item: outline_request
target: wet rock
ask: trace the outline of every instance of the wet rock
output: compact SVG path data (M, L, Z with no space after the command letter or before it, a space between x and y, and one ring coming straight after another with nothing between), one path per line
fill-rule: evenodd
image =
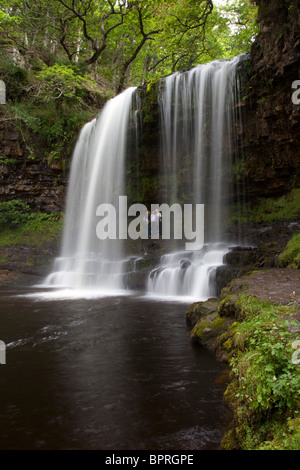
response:
M186 269L191 265L191 261L189 260L182 260L180 263L180 268L182 269Z
M193 342L206 347L209 349L215 349L219 336L226 332L228 328L228 324L227 319L220 317L216 312L198 321L194 327L191 333L191 338Z
M0 286L9 286L13 284L18 279L20 275L7 269L1 269L0 272Z
M195 326L196 323L201 319L217 312L218 308L218 302L219 302L217 298L210 298L209 300L203 301L193 303L189 308L186 314L186 319L187 323L191 326Z
M216 294L218 297L221 293L222 289L226 287L232 280L241 276L254 269L254 266L245 266L239 265L235 266L227 265L217 266L214 276L216 288Z

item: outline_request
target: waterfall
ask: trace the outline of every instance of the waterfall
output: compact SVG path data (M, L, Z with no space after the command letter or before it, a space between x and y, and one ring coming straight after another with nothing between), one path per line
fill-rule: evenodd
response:
M124 256L122 239L108 239L100 240L96 233L97 220L96 215L97 207L101 204L110 204L117 209L119 196L124 194L124 168L128 128L131 116L133 98L136 88L130 88L108 102L101 113L97 118L85 125L80 134L73 154L68 189L65 220L61 253L60 257L55 260L54 270L47 278L45 282L47 286L65 287L76 289L96 289L102 291L114 291L123 288L123 275L127 262Z
M217 266L222 265L224 256L229 246L224 233L224 222L227 216L226 203L232 199L232 178L234 122L234 106L238 99L238 89L236 71L242 56L229 60L215 61L195 67L189 71L174 74L161 81L159 92L162 140L161 170L162 176L163 200L171 204L175 202L198 204L205 204L205 244L202 250L192 252L176 251L176 247L170 244L170 254L162 256L160 265L149 274L147 289L149 294L177 297L183 295L201 300L215 295L214 274Z
M157 196L164 205L204 205L204 247L191 252L184 248L186 240L168 240L168 248L157 266L149 272L146 282L146 294L150 295L177 298L205 299L216 294L214 275L218 266L222 265L224 255L230 248L223 229L227 216L227 206L233 197L232 172L235 131L235 104L239 101L238 91L237 68L242 56L229 60L214 61L181 73L176 73L161 80L159 88L161 147L159 181L160 192ZM125 292L130 283L130 276L137 271L135 259L126 256L124 242L118 234L115 239L100 239L97 230L98 214L99 205L106 204L116 208L116 224L119 220L119 196L124 195L129 184L139 189L140 181L140 160L138 144L143 128L140 118L140 97L133 86L108 102L99 116L84 126L78 138L72 160L67 197L66 211L61 253L55 261L53 272L46 278L44 286L108 293ZM126 160L129 156L135 169L130 175L131 181L127 180ZM134 129L135 135L129 134Z

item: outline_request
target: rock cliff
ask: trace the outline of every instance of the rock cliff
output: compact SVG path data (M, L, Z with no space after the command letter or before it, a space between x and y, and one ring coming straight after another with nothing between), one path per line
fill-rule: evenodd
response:
M260 24L260 32L253 45L249 59L244 65L249 69L243 71L247 77L243 87L243 126L240 132L240 150L244 164L239 167L243 177L246 184L248 194L262 196L276 196L300 185L300 136L299 132L300 120L300 104L293 103L292 96L295 91L292 87L293 83L299 78L300 60L300 1L287 2L282 0L258 0L254 2L259 6L258 20Z
M57 166L49 165L43 158L36 155L32 156L26 146L21 134L9 120L8 124L5 120L0 120L0 201L4 201L13 199L17 199L27 203L34 209L49 213L62 211L64 206L66 177L62 169Z

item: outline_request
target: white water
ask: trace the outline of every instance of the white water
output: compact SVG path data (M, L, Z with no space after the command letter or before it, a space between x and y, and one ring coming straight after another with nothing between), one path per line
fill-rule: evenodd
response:
M239 58L228 61L217 61L198 66L187 72L174 74L161 81L160 95L162 148L161 157L161 201L170 205L175 202L193 204L205 204L205 246L199 251L178 251L170 240L169 253L163 256L159 265L149 273L146 290L148 296L176 299L194 299L203 300L216 294L214 275L217 267L223 264L223 257L230 247L224 239L223 222L226 207L225 200L231 197L232 146L234 105L236 89L236 68ZM60 288L59 297L116 295L126 291L126 273L135 270L130 259L126 259L122 240L99 240L96 234L96 209L102 202L118 208L118 197L124 194L125 167L128 127L132 112L132 103L136 88L130 88L108 102L98 118L85 125L81 132L73 155L67 199L66 214L61 256L55 260L53 271L46 279L44 286ZM186 174L186 184L189 190L188 199L184 199L186 187L178 187L178 173Z
M124 92L108 102L99 116L91 122L85 125L80 134L73 155L67 199L66 215L61 255L55 262L53 271L44 282L46 286L71 288L79 291L89 289L105 292L115 292L123 288L123 273L127 262L124 257L122 240L100 240L96 234L96 227L97 223L96 210L100 204L111 204L117 209L119 196L124 194L124 165L129 118L131 114L133 96L136 88L129 88Z
M232 166L232 137L234 133L233 125L234 107L236 96L236 67L240 59L239 57L229 61L216 61L198 66L185 73L177 73L166 78L161 84L161 98L162 165L164 197L169 204L182 200L184 189L178 187L178 171L189 171L189 181L192 187L191 200L183 202L195 204L205 204L205 246L202 250L190 253L174 251L161 258L161 265L150 273L147 286L149 295L174 297L183 295L200 300L215 295L214 274L217 266L223 265L223 257L229 249L228 243L224 243L223 223L225 215L226 202L231 196L230 186ZM185 159L186 168L180 168L180 162Z
M159 298L163 297L172 299L177 298L185 301L186 299L195 300L203 300L216 295L216 288L213 275L216 267L222 265L224 254L228 251L228 247L222 243L213 245L204 246L202 250L198 251L179 251L162 256L161 263L159 267L152 270L149 276L147 285L148 295Z

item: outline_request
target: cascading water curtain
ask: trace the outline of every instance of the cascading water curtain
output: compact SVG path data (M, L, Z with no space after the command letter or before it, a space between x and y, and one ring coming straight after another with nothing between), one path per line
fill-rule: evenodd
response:
M123 273L126 262L123 258L123 242L119 238L100 240L96 232L97 220L96 215L98 206L102 204L109 204L118 209L119 198L124 192L124 164L129 123L132 111L132 102L136 89L131 87L108 102L99 116L91 122L85 125L80 134L73 154L67 198L66 212L61 255L55 262L54 272L49 275L45 282L50 286L67 287L75 289L86 289L90 288L105 291L123 289Z
M162 173L162 199L169 204L176 202L183 204L205 204L205 248L199 252L174 252L174 247L170 246L173 252L162 258L159 268L151 272L148 281L148 291L155 294L176 296L185 295L200 298L206 298L213 294L214 288L210 280L215 267L222 264L224 255L228 249L224 233L224 220L228 203L232 201L232 163L234 148L234 124L235 106L237 97L236 74L237 65L241 59L239 57L226 61L216 61L198 66L187 72L173 74L162 81L160 88L161 129L162 137L161 167Z

